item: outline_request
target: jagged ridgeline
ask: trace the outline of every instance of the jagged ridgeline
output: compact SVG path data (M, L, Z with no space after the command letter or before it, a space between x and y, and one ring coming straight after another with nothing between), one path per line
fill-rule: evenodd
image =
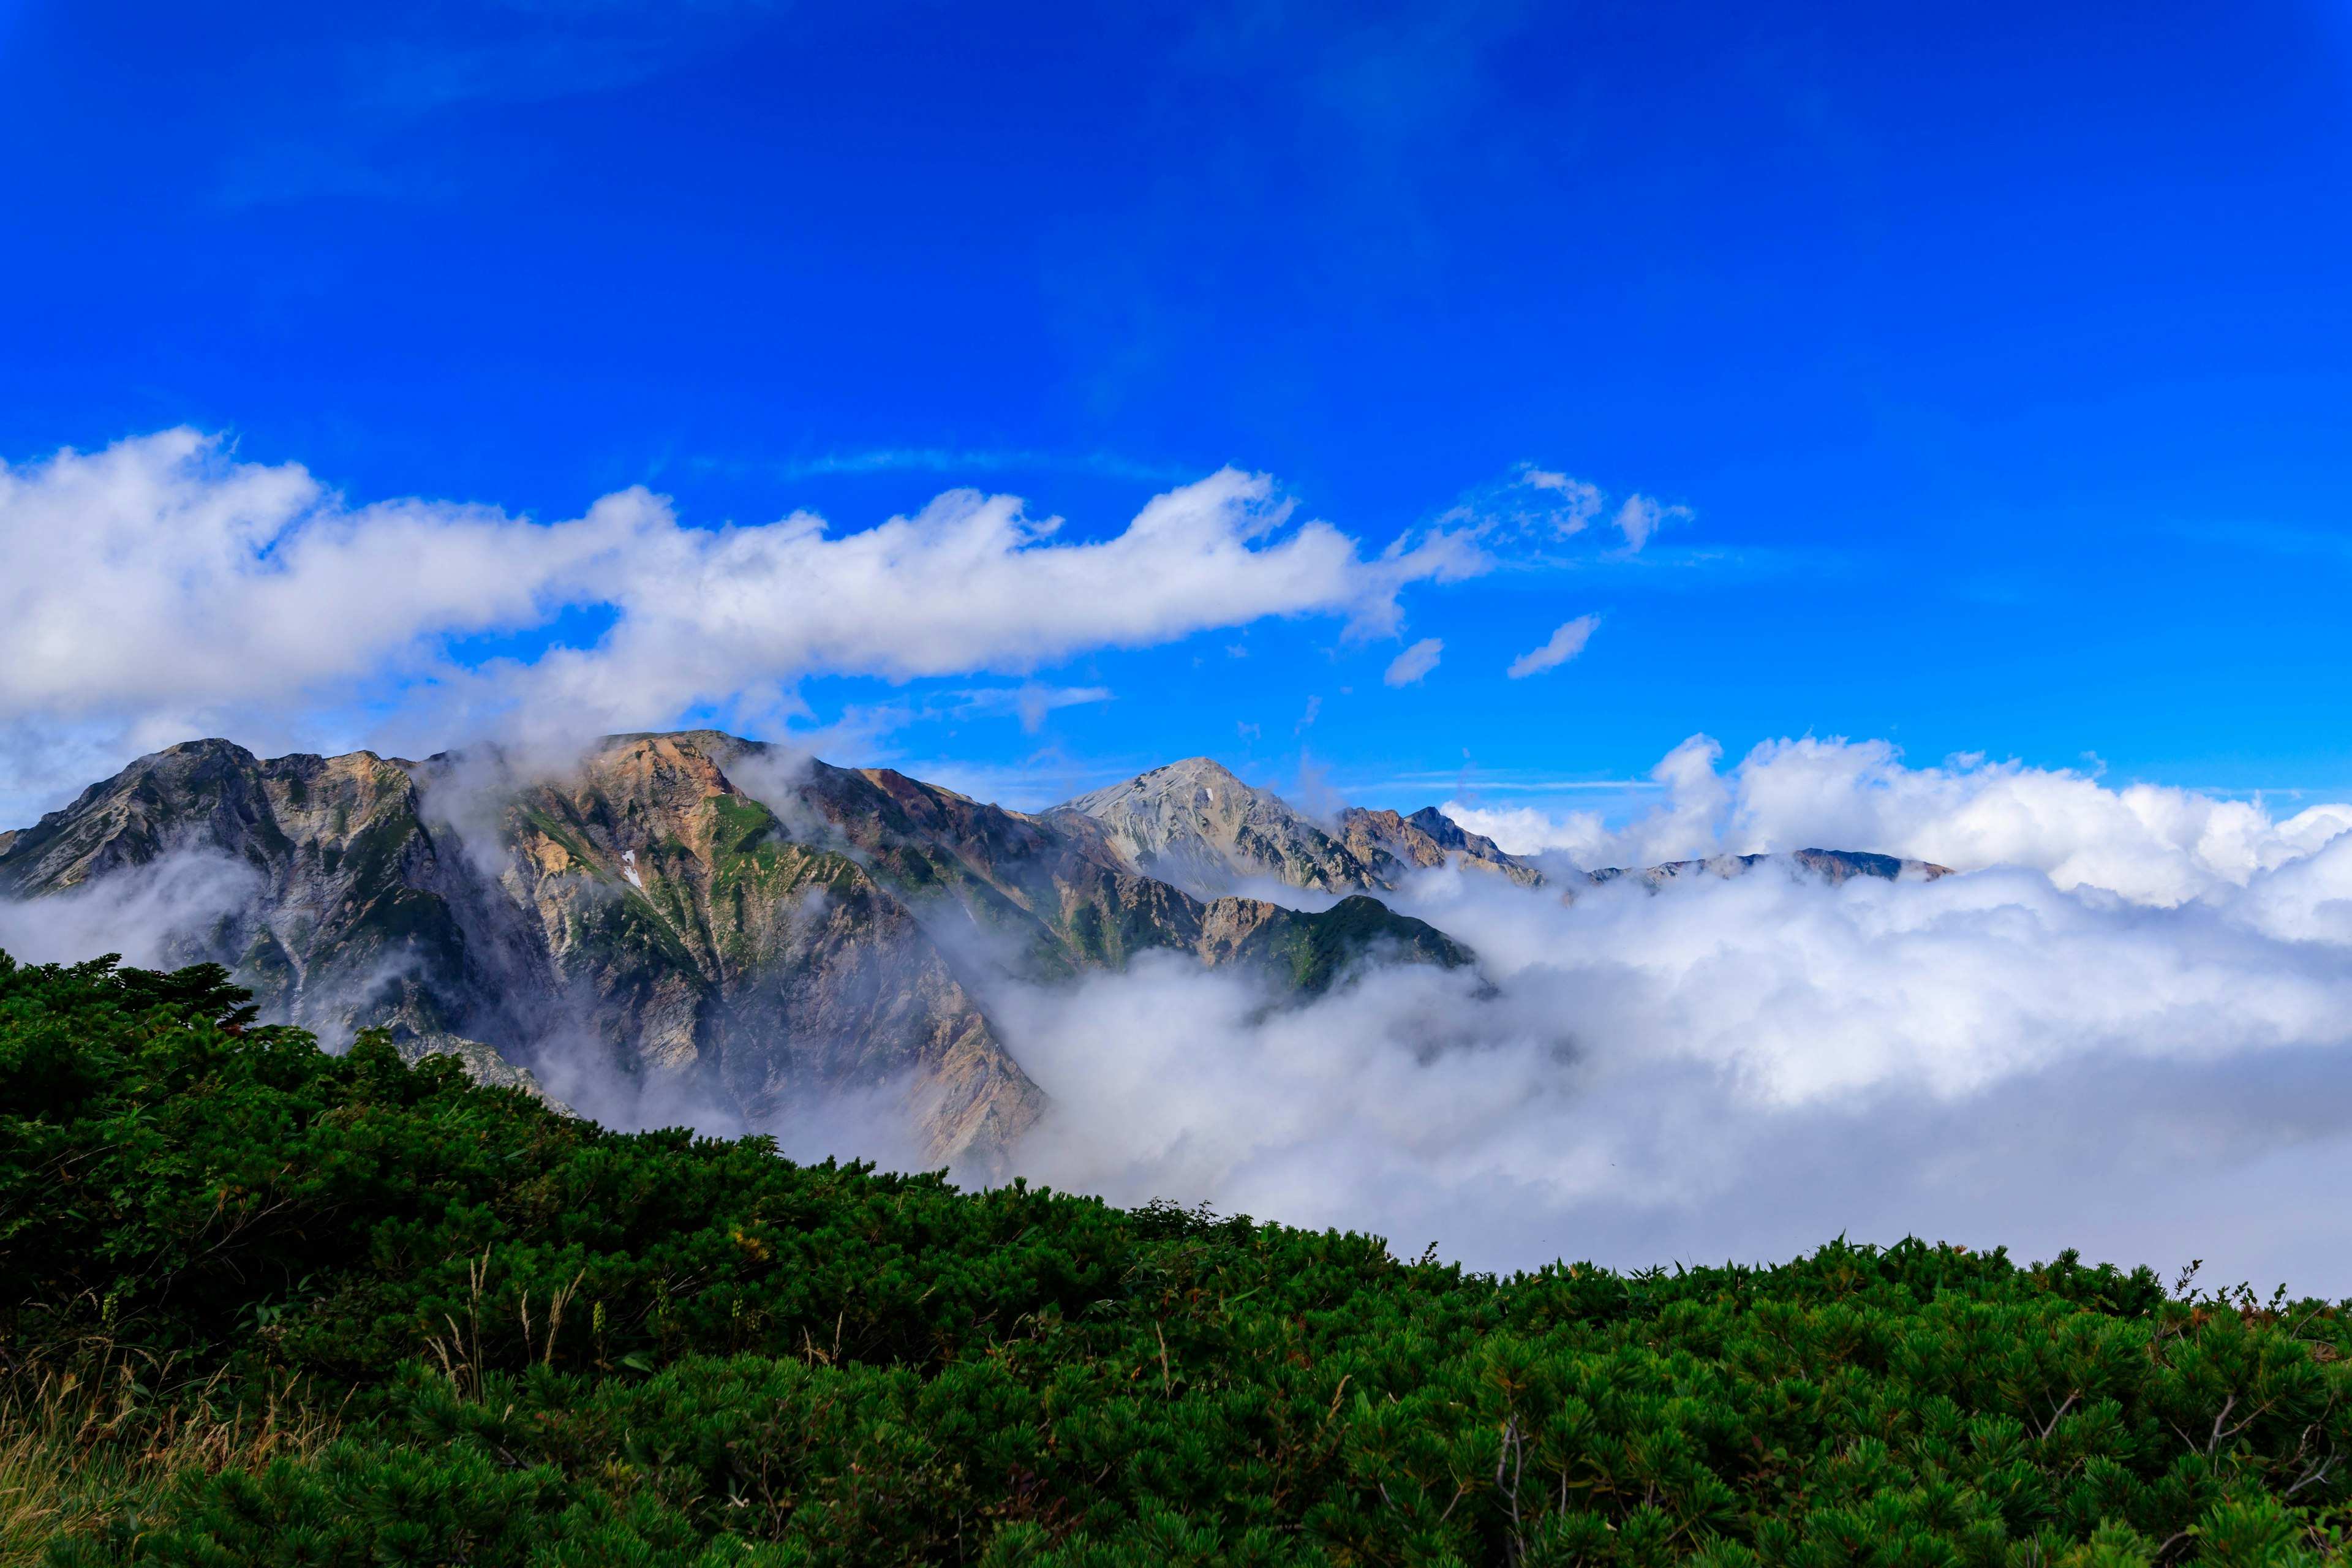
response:
M265 1019L309 1027L331 1042L382 1026L411 1058L446 1050L488 1079L580 1095L603 1083L633 1085L639 1104L718 1110L755 1130L844 1091L880 1097L913 1129L912 1152L930 1161L994 1164L1046 1103L993 1030L982 999L997 981L1065 982L1160 949L1262 972L1281 993L1315 994L1366 956L1459 967L1472 956L1442 932L1368 896L1453 853L1529 883L1538 874L1435 814L1349 813L1337 836L1203 760L1038 815L1012 812L885 770L847 770L709 731L614 737L556 766L488 751L413 762L365 752L262 759L224 740L188 742L142 759L30 828L0 837L0 897L119 896L129 917L172 921L159 950L172 963L221 962L255 993ZM1250 877L1354 896L1311 913L1224 890Z

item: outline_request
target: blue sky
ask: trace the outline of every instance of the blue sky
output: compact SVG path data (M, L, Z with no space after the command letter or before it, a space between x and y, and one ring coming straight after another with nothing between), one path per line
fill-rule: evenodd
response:
M2352 9L2336 3L2174 5L785 5L577 4L228 6L0 2L0 458L19 466L183 425L222 436L244 463L301 466L355 505L415 496L560 521L632 484L667 495L690 528L817 511L848 534L961 486L1021 496L1070 542L1117 537L1150 497L1233 465L1377 554L1535 468L1598 486L1611 508L1567 550L1500 555L1479 575L1401 588L1402 622L1369 636L1320 611L898 679L818 660L778 670L840 762L882 760L1026 802L1200 751L1295 788L1302 766L1358 799L1412 807L1463 790L1573 804L1579 784L1637 777L1695 731L1729 748L1805 733L1890 739L1917 763L1969 752L2225 792L2352 789L2344 605L2352 574ZM393 668L319 689L256 742L347 742L410 697ZM610 613L577 603L479 625L444 650L461 666L602 637ZM1581 615L1599 626L1574 659L1517 680L1506 667ZM1636 552L1605 521L1634 493L1682 510ZM51 700L5 719L22 750L78 716ZM1402 650L1433 637L1443 656L1416 684L1382 680ZM1025 683L1088 700L1049 708L1003 694Z

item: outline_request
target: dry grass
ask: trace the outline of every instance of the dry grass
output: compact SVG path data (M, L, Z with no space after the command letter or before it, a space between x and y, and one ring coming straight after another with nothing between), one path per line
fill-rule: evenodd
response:
M47 1544L59 1535L92 1533L119 1518L145 1516L184 1475L258 1468L279 1457L310 1457L332 1436L333 1420L314 1411L270 1406L257 1412L215 1405L211 1386L186 1387L167 1402L155 1402L129 1363L109 1360L90 1376L52 1372L0 1382L0 1568L20 1568L39 1563Z

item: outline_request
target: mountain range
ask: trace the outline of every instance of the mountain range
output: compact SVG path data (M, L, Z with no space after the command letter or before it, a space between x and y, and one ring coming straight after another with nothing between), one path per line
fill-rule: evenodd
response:
M993 1173L1047 1102L991 1025L982 999L1005 980L1059 984L1160 951L1261 974L1274 1001L1319 993L1367 958L1460 968L1475 956L1444 932L1381 901L1413 872L1448 864L1539 889L1552 877L1431 808L1409 815L1349 808L1318 821L1204 757L1176 763L1039 813L1013 812L886 769L849 769L712 731L614 736L556 760L486 748L414 761L363 752L260 758L225 739L185 742L142 758L28 828L0 834L0 899L121 897L124 921L166 920L149 938L169 963L221 962L254 990L266 1019L302 1025L331 1043L381 1026L407 1056L452 1052L477 1076L541 1092L621 1085L639 1115L719 1116L758 1130L849 1094L877 1099L908 1134L912 1156ZM1799 858L1827 877L1941 873L1889 858L1809 850ZM1562 877L1575 882L1744 871L1750 858ZM1335 900L1308 910L1261 895L1293 890ZM141 897L167 874L178 878L176 900Z

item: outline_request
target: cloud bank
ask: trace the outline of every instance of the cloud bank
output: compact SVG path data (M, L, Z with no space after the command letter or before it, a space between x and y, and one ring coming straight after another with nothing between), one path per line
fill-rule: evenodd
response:
M686 527L665 499L637 487L604 497L578 519L542 523L488 508L415 499L351 506L298 465L239 463L218 438L181 428L0 470L0 721L20 757L82 737L60 782L87 771L89 745L140 750L234 726L283 735L293 714L372 701L411 709L417 733L447 740L492 724L509 729L551 712L575 730L654 727L697 710L766 716L794 711L793 684L818 673L901 679L982 671L1024 674L1092 648L1143 647L1270 616L1336 616L1357 636L1391 633L1404 585L1482 571L1488 558L1465 535L1438 531L1371 557L1327 522L1294 520L1268 477L1227 469L1155 497L1117 536L1063 542L1058 520L1030 518L1016 498L950 490L916 514L844 534L806 511L760 526ZM592 644L467 666L451 640L532 631L563 610L585 608L607 623Z
M1477 873L1426 872L1397 901L1474 947L1486 980L1417 968L1378 969L1311 1006L1273 1009L1239 977L1171 963L1096 979L1073 993L1016 992L995 1002L1010 1044L1058 1105L1028 1156L1033 1175L1132 1200L1164 1194L1304 1223L1360 1226L1493 1268L1591 1256L1613 1264L1780 1258L1841 1233L1886 1242L1909 1233L2045 1258L2063 1247L2168 1269L2202 1257L2214 1275L2352 1293L2352 1219L2334 1199L2352 1175L2352 806L2322 806L2277 821L2261 807L1997 763L1905 769L1891 746L1793 741L1760 748L1726 776L1703 740L1667 758L1668 804L1616 834L1577 820L1552 830L1593 860L1634 865L1671 853L1828 846L1911 854L1968 868L1935 881L1825 880L1769 864L1742 876L1525 891ZM1465 824L1496 832L1521 815L1465 813Z
M2045 1255L2058 1249L2352 1291L2352 1224L2337 1201L2352 1166L2352 805L2295 811L1968 757L1913 769L1885 742L1774 741L1727 768L1717 742L1696 735L1658 763L1661 804L1631 822L1450 805L1464 826L1587 868L1818 847L1886 852L1957 868L1933 883L1825 882L1769 868L1739 878L1529 892L1471 874L1425 873L1398 900L1477 950L1484 975L1377 968L1309 1005L1276 1005L1245 977L1168 960L1058 990L1001 985L985 999L1008 1045L1058 1103L1023 1156L1030 1174L1128 1201L1200 1198L1296 1223L1361 1225L1491 1267L1591 1255L1613 1262L1782 1256L1842 1231L1882 1241L1907 1232ZM1565 476L1529 468L1482 504L1378 555L1323 522L1294 521L1268 479L1227 470L1159 496L1113 538L1067 542L1010 498L952 491L916 514L843 535L806 513L761 526L692 529L640 489L551 524L436 500L350 506L298 466L237 463L218 441L175 430L0 472L0 754L86 783L94 752L222 730L278 734L303 710L402 701L436 739L495 728L511 739L544 712L572 730L663 725L698 706L786 712L803 675L1027 674L1088 647L1140 646L1270 616L1333 616L1366 636L1393 633L1403 586L1480 571L1499 548L1540 552L1600 522L1607 499ZM0 944L135 948L235 892L236 868L193 862L0 920ZM454 639L529 631L581 607L601 612L588 645L468 665ZM1038 721L1103 689L1035 684L939 698ZM1631 551L1675 513L1636 496L1611 518ZM1582 647L1573 621L1519 664L1555 667ZM1429 638L1398 658L1392 679L1425 676L1441 649Z
M1780 740L1759 745L1727 773L1718 772L1721 746L1701 734L1675 748L1651 773L1665 788L1664 804L1624 826L1612 827L1596 812L1554 817L1529 808L1495 809L1448 802L1449 816L1517 852L1559 851L1580 867L1639 866L1721 853L1742 854L1825 847L1866 850L1926 860L1965 870L2010 865L2041 872L2061 889L2090 886L2143 904L2172 905L2247 885L2253 877L2309 856L2352 826L2352 805L2323 803L2278 820L2263 803L2224 800L2177 787L2137 784L2112 790L2086 773L1961 756L1935 767L1907 768L1897 747L1882 741Z

